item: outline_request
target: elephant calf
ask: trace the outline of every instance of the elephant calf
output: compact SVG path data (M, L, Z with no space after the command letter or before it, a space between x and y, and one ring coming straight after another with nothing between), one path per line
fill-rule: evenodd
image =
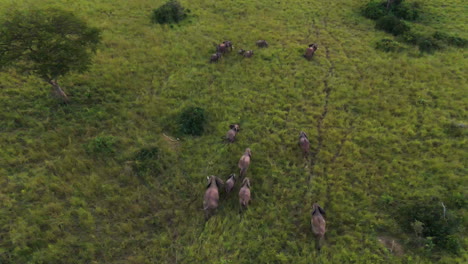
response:
M246 148L245 152L244 153L241 157L238 163L238 167L240 168L240 178L244 177L246 174L246 173L251 161L251 152L250 148Z
M240 126L237 124L232 124L228 127L231 129L227 132L226 137L226 139L229 143L233 143L237 134L240 130Z
M299 146L301 147L302 151L305 156L308 156L310 149L310 143L307 136L305 132L301 131L300 133L299 140Z
M258 40L257 42L256 40L256 45L261 48L265 48L268 47L268 43L264 40Z
M308 48L306 50L305 54L303 56L308 60L310 60L313 56L315 52L318 48L317 44L310 44Z
M236 176L235 174L231 174L228 179L225 183L225 190L228 195L232 190L234 187L236 180Z
M237 52L247 58L249 58L253 56L254 52L251 50L246 51L242 49Z
M207 176L208 182L207 188L205 192L203 204L203 208L205 212L205 220L209 220L208 219L211 215L217 208L219 203L219 190L218 190L223 184L222 180L215 176L209 176L208 178Z
M239 201L241 208L247 208L248 205L251 199L251 194L250 190L251 186L250 187L250 182L249 178L245 178L242 183L242 186L239 192Z
M311 222L312 230L314 234L316 237L316 246L319 251L321 247L321 241L322 243L326 230L326 222L324 217L325 215L325 211L316 203L314 203L313 206L312 217Z
M210 60L211 63L216 62L218 62L221 57L222 57L222 53L218 52L217 52L213 54L212 53Z

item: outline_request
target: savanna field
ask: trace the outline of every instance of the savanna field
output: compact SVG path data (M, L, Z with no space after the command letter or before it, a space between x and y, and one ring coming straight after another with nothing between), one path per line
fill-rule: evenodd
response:
M400 41L399 51L387 52L375 48L382 39L399 41L397 37L375 28L375 21L362 16L362 8L368 0L299 1L181 0L181 5L190 11L183 21L174 25L151 23L153 10L164 4L165 0L0 0L0 19L17 10L56 8L69 11L101 31L101 40L89 71L67 74L58 80L71 101L64 105L51 95L51 86L35 75L9 68L0 71L0 263L298 263L467 263L468 121L467 48L449 45L433 52L422 52L421 47ZM419 1L420 16L407 24L424 36L440 32L468 39L468 4L461 0ZM229 197L221 192L219 209L208 221L204 219L203 200L208 176L216 175L225 181L231 173L239 174L238 161L248 146L252 151L252 161L247 173L251 181L252 201L247 210L239 214L239 181ZM202 136L181 134L180 114L189 107L203 107L206 119ZM317 201L326 211L327 230L322 248L318 251L310 223L312 206ZM225 40L233 41L235 49L216 63L209 62L217 44ZM297 143L300 131L307 132L312 153L305 159ZM238 123L241 129L234 144L226 144L222 139L233 123ZM318 43L318 49L310 62L301 56L310 43ZM240 48L255 51L250 59L236 53ZM267 39L270 47L259 49L254 42Z

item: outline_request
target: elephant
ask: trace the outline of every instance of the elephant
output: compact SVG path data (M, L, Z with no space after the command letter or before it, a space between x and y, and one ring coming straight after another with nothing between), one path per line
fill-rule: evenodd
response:
M215 44L216 46L216 52L222 53L223 54L229 52L227 51L232 51L233 47L233 45L231 41L223 41L223 43L219 44Z
M247 58L249 58L253 56L254 52L251 50L249 50L247 51L242 49L237 52Z
M313 56L315 52L318 48L318 45L316 44L310 44L306 50L305 54L303 56L308 60L310 60Z
M226 194L229 194L231 192L234 187L236 180L236 176L235 174L231 174L228 179L229 180L226 180L225 184L225 188Z
M239 201L241 209L246 209L251 199L251 193L250 189L251 187L249 178L245 178L242 183L242 186L239 192Z
M258 40L257 42L256 40L256 45L261 48L265 48L268 47L268 43L264 40Z
M240 126L237 124L232 124L228 127L231 129L227 132L226 137L226 139L229 143L233 143L237 134L240 130Z
M307 157L309 153L310 149L310 143L308 139L307 134L305 132L301 131L300 133L299 140L299 145L301 148L304 155L305 156Z
M223 41L223 43L228 50L229 48L229 51L232 51L233 47L233 45L231 41Z
M240 170L240 178L244 177L246 174L246 173L251 161L251 152L250 148L246 148L245 152L244 153L241 157L238 163L238 166Z
M219 203L219 188L223 186L223 181L217 177L215 176L209 176L208 178L207 176L208 183L207 188L205 192L203 204L203 208L205 212L205 220L208 220L209 218L217 208Z
M217 52L213 54L212 53L210 60L211 63L216 62L218 62L221 57L222 57L222 53L218 52Z
M311 214L312 215L311 222L312 231L316 237L316 246L319 251L321 248L322 241L323 241L326 230L326 222L324 216L325 216L325 212L317 203L313 203L313 210Z

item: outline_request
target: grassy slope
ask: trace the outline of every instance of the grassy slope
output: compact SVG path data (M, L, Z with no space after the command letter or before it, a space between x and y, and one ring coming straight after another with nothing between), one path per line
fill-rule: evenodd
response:
M373 22L360 17L357 10L364 1L211 1L181 1L192 10L191 22L175 28L150 25L149 13L164 1L137 0L133 1L0 1L3 6L24 7L31 4L72 10L103 30L103 42L90 73L65 77L61 82L74 101L68 106L59 106L49 95L49 87L35 78L19 76L13 72L0 74L0 147L0 201L0 261L7 263L310 263L316 259L323 263L428 263L429 259L408 249L403 257L392 256L377 241L378 235L389 235L407 241L409 234L403 234L392 210L381 206L382 197L391 197L397 205L412 197L438 197L447 202L455 195L466 196L466 136L454 137L443 131L450 122L467 122L467 75L466 50L451 48L433 55L419 56L415 48L401 54L388 54L375 51L372 43L388 35L374 30ZM205 223L201 207L206 175L216 174L224 177L237 170L237 161L246 147L252 148L253 159L249 174L252 180L253 204L241 218L235 195L223 201L216 215ZM435 1L425 2L427 14L420 27L449 31L466 38L468 19L461 0ZM186 137L176 144L166 140L162 133L171 134L175 126L174 116L190 104L207 109L209 122L204 136L195 138ZM162 151L163 174L145 178L136 177L127 163L139 148L157 145ZM320 255L316 253L309 223L311 205L315 200L326 207L328 218L327 242ZM256 49L253 59L243 59L231 53L218 64L207 63L215 42L231 39L237 48ZM89 155L83 146L99 135L115 136L118 140L115 155ZM300 130L306 131L317 154L309 163L301 158L296 142ZM240 122L242 131L234 145L221 144L220 139L232 122ZM300 57L306 44L319 43L319 50L311 63ZM466 257L437 253L445 263L462 262ZM254 48L257 39L267 39L271 47L261 50ZM466 216L466 208L456 212ZM431 17L439 20L431 25Z

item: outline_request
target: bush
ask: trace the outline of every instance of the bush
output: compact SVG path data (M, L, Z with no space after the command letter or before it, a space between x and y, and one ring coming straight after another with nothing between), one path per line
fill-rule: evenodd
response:
M423 237L433 242L435 246L440 249L444 249L453 253L459 253L461 246L460 238L456 235L459 231L461 224L460 218L454 214L454 210L446 209L445 213L441 203L438 199L433 199L431 200L426 200L412 201L400 206L399 211L399 221L408 232L414 232L414 223L419 222L422 230L421 231Z
M406 43L410 44L417 45L420 39L423 38L422 35L409 31L407 32L406 32L401 35L400 34L399 40Z
M152 21L155 23L162 24L166 24L177 23L187 17L187 15L184 8L182 7L180 3L175 0L170 0L165 4L154 10L153 13ZM189 10L187 10L188 14Z
M401 43L398 42L390 39L382 39L376 43L376 49L381 50L387 52L399 52L403 50L404 50L404 48Z
M204 130L205 116L205 110L201 108L197 107L190 107L183 111L179 118L180 129L183 134L197 135L201 135L202 134Z
M365 5L362 11L363 16L370 19L376 20L388 14L387 13L386 7L384 2L380 2L372 1Z
M468 125L460 123L451 122L451 123L446 124L444 130L447 135L454 137L461 137L466 135L464 134L468 134Z
M396 35L400 35L410 30L410 27L405 23L394 16L390 15L388 15L378 19L376 23L376 28L382 30L383 30L396 36Z
M85 145L85 150L86 150L88 154L111 154L115 153L115 146L117 141L115 137L111 136L98 136L88 142L89 143Z
M417 3L413 3L409 4L400 0L395 0L392 4L388 10L387 7L387 1L379 1L381 2L373 1L369 2L363 7L362 12L363 16L370 19L376 20L389 14L390 13L396 17L401 19L413 21L419 18L420 11L419 10L419 6Z
M419 9L419 5L416 3L408 4L410 3L400 3L402 4L394 5L391 9L391 13L392 13L398 18L406 20L413 21L419 18L420 13Z
M159 161L159 157L160 153L159 149L156 147L149 147L147 148L143 148L134 154L134 170L139 176L143 176L151 174L158 174L162 171L162 167Z
M466 47L468 44L468 40L465 39L460 37L452 36L442 32L435 32L432 37L437 40L439 40L447 44L448 45L459 47Z
M439 50L443 48L443 44L439 41L432 37L421 37L420 39L419 37L417 44L421 52L432 53L437 50Z

